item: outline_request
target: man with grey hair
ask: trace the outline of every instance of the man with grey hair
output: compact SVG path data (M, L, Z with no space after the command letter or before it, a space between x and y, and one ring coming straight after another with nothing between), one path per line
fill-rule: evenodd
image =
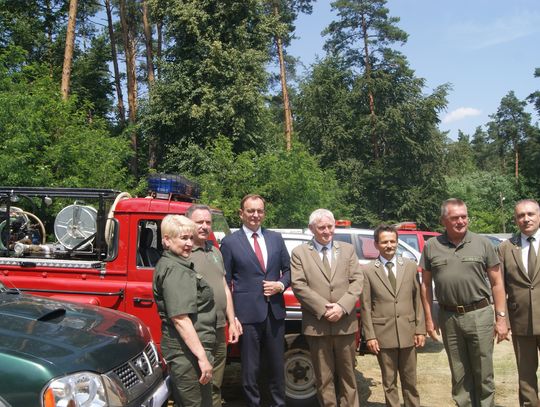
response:
M468 212L465 203L461 199L452 198L443 202L441 209L441 222L446 230L441 236L434 237L427 242L423 250L420 266L423 270L421 288L422 300L424 304L426 331L433 339L438 339L437 333L438 329L432 317L432 278L435 284L436 295L439 305L438 325L441 329L444 346L448 357L452 378L452 396L457 406L493 407L495 390L493 368L493 336L495 332L498 342L506 339L508 332L504 316L505 304L505 290L500 268L500 262L492 245L487 238L468 231ZM495 313L489 301L492 294Z
M540 350L540 274L539 269L540 263L537 259L540 239L540 208L537 201L530 199L525 199L516 203L514 213L515 221L520 231L509 239L503 242L498 248L504 274L506 291L508 295L507 305L512 333L512 340L517 364L519 381L519 407L534 407L539 405L537 372L539 361L538 354Z
M201 274L213 290L216 312L216 340L212 351L212 355L214 359L212 383L212 397L213 407L218 407L222 406L221 388L225 370L227 351L227 340L225 336L226 320L229 324L228 335L228 343L237 343L242 332L242 327L235 315L231 292L226 281L224 263L220 252L209 238L212 231L212 214L208 205L194 204L188 209L186 216L196 224L196 234L194 234L194 243L190 258L197 273Z
M295 248L292 253L291 262L292 288L301 305L302 313L302 331L308 342L317 382L317 392L320 404L325 407L344 406L358 407L359 401L355 374L356 338L358 327L356 308L363 285L363 275L353 246L349 243L334 241L335 219L332 213L326 209L317 209L309 216L309 227L314 236L311 241Z

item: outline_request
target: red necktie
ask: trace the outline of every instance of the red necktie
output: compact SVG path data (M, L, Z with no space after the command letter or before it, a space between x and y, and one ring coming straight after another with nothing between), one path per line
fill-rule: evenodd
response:
M263 270L264 271L265 271L265 267L264 260L261 248L258 242L258 234L253 232L252 236L254 241L254 250L257 258Z

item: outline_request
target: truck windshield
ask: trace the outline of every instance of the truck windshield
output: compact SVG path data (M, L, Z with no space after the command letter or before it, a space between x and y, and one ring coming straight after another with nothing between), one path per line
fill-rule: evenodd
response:
M212 229L216 238L219 244L223 238L231 233L231 232L225 217L221 212L212 211Z

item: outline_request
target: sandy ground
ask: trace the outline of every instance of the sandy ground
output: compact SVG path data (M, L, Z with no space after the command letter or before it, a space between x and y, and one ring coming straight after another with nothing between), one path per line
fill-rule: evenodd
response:
M455 405L452 401L450 375L446 354L442 344L428 340L425 347L418 353L418 384L422 407L451 407ZM512 346L509 341L495 346L494 358L496 390L496 407L513 407L518 405L517 398L517 374ZM361 406L376 407L385 406L379 367L376 359L373 355L357 356L357 376ZM224 392L225 407L241 407L245 405L239 383L239 364L232 364L227 367Z

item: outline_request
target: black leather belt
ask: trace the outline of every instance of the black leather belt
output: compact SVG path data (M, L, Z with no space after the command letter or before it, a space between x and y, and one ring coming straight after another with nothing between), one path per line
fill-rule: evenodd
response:
M441 308L448 312L452 312L462 314L487 307L490 304L487 298L486 298L474 303L466 305L451 305L439 304Z

